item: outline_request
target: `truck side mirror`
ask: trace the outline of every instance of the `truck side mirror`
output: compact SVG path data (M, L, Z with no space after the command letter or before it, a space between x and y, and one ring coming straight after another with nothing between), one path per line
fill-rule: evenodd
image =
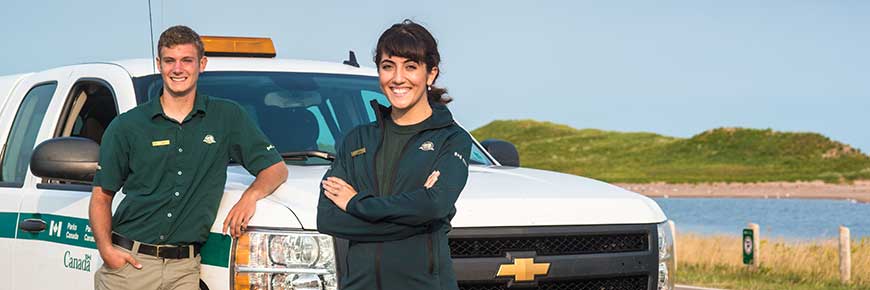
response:
M503 140L495 139L487 139L480 143L502 166L519 167L520 165L520 161L518 152L515 146L511 143Z
M86 138L76 137L61 137L47 140L36 147L33 152L30 163L31 172L36 176L43 178L85 183L92 183L96 172L99 158L99 145L92 140Z

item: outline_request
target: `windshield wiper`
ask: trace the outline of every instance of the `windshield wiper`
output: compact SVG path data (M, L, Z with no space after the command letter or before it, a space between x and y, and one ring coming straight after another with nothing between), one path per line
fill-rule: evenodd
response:
M307 151L285 152L281 152L281 157L287 159L307 159L307 157L316 157L331 161L335 161L335 157L332 153L324 151L316 150L311 150Z

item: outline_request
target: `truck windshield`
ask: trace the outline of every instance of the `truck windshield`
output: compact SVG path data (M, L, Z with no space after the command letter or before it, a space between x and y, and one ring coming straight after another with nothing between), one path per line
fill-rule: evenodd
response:
M331 163L326 156L335 154L335 145L352 128L375 121L375 114L368 102L374 100L389 107L388 99L380 92L377 77L347 75L281 72L204 72L199 77L197 89L200 94L236 101L246 110L289 163L318 165ZM159 75L151 75L134 79L137 101L140 105L161 94L163 82ZM472 163L488 165L492 164L479 148L473 146Z

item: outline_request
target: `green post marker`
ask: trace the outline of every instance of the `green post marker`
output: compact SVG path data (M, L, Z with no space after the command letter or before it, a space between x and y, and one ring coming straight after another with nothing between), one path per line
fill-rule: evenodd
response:
M743 230L743 237L742 241L743 255L743 263L746 265L752 265L754 258L755 254L754 241L754 234L752 229L747 228Z

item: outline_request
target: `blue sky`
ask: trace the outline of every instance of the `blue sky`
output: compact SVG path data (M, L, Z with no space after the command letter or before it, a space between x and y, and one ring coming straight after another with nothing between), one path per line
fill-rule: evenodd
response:
M151 0L155 38L165 27L183 23L206 35L263 36L273 37L279 57L340 61L353 49L364 66L371 66L371 52L381 31L406 17L424 24L438 38L443 60L439 84L448 88L456 101L450 106L465 127L476 128L496 119L532 119L550 121L575 127L625 131L645 131L686 138L711 128L730 126L818 132L870 152L870 45L870 1L386 1L177 1ZM0 33L3 37L1 75L38 70L71 63L152 56L148 1L9 1L0 12Z

